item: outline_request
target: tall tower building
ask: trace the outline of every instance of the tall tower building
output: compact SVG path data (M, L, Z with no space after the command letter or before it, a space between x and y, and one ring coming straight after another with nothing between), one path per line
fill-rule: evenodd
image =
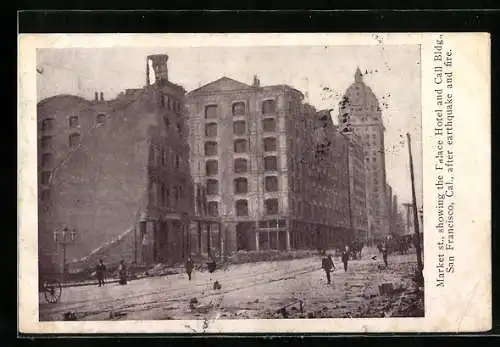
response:
M369 86L367 86L363 80L362 73L358 67L354 77L354 83L349 86L344 95L339 106L339 123L342 127L341 131L348 133L352 132L358 135L364 148L365 157L366 179L366 194L368 213L368 237L372 239L378 239L386 236L388 232L386 179L384 135L385 129L382 118L381 108L378 99Z

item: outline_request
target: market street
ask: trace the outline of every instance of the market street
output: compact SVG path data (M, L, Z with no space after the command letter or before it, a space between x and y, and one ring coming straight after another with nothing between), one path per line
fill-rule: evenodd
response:
M287 305L285 316L296 317L350 317L378 316L391 313L390 302L395 305L402 302L401 295L394 295L378 303L384 308L376 310L374 300L381 297L378 292L380 284L391 282L396 287L407 288L411 287L410 277L416 266L416 258L415 254L389 256L389 267L384 269L382 260L376 250L368 249L361 260L350 261L348 271L344 272L343 266L339 259L335 259L336 270L332 275L332 284L328 285L318 257L271 262L264 262L233 265L224 270L218 270L214 273L202 272L194 272L191 282L185 273L159 277L151 277L130 281L128 285L122 286L112 283L102 287L92 286L70 287L64 288L59 303L49 304L40 299L40 321L63 320L65 312L74 312L78 320L106 320L113 319L136 320L159 319L205 319L224 318L229 319L252 318L286 318L275 313ZM221 290L213 290L213 281L220 281ZM303 312L300 312L299 299L303 304ZM189 302L196 297L195 304Z

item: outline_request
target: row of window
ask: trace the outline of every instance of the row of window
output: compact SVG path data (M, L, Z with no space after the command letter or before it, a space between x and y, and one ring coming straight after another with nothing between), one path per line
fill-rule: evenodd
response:
M234 194L244 194L248 193L248 181L246 178L241 177L234 179ZM274 192L278 191L278 178L275 176L265 176L265 190L268 192ZM207 195L219 195L219 181L214 179L208 179L206 182Z
M55 122L53 118L47 118L42 121L42 131L48 131L53 129L54 128L54 124ZM77 128L79 125L79 117L77 116L72 116L70 117L69 118L69 128L74 129L72 128ZM96 123L97 125L104 124L104 123L106 119L106 115L101 113L96 116Z
M169 130L171 126L171 122L169 118L166 116L163 117L164 124L167 130ZM183 124L181 123L176 123L177 133L181 136L183 132Z
M218 155L218 143L214 141L207 141L204 145L204 152L206 156L213 156ZM248 152L248 141L245 139L236 139L234 142L234 153L244 153ZM277 151L277 139L273 137L268 137L263 139L264 151Z
M162 95L160 99L160 103L161 107L163 107L169 110L173 110L175 112L179 114L181 113L181 103L175 99L170 96L166 95Z
M51 136L46 135L41 137L40 146L42 150L45 150L53 148L53 137ZM73 147L77 146L80 142L80 134L78 133L73 133L68 136L69 147Z
M164 167L168 165L168 151L164 149L158 148L152 145L150 147L150 162L154 164L160 165ZM179 169L181 165L182 159L180 155L176 154L174 158L173 166L177 169Z
M275 215L279 213L279 208L278 199L267 199L264 201L265 209L265 213L268 215ZM236 216L241 216L241 217L249 215L248 205L248 201L244 199L240 199L235 201ZM207 203L208 214L212 216L219 216L219 203L215 201L211 201Z
M205 137L214 137L218 136L218 123L206 123L205 126ZM233 133L236 135L245 135L246 131L246 121L235 121L233 124ZM263 128L264 132L272 132L276 131L276 120L273 118L267 118L263 120Z
M277 161L277 156L267 156L263 158L264 168L265 171L276 171L278 166ZM244 173L248 172L248 161L243 158L238 158L234 160L234 173ZM206 174L208 176L218 175L218 160L207 160L205 164Z
M160 206L170 206L173 198L176 203L180 201L184 197L184 193L182 185L176 185L170 189L170 187L163 183L159 184L155 182L151 182L152 186L153 195L157 197L157 200ZM159 191L157 190L159 186Z
M43 171L40 178L42 186L43 185L48 185L51 176L51 172L49 171Z
M232 116L243 116L247 114L247 107L245 102L237 102L232 104ZM266 100L262 102L261 110L262 114L272 114L276 112L276 104L275 100ZM204 115L206 119L211 119L218 118L218 105L207 105L204 111Z

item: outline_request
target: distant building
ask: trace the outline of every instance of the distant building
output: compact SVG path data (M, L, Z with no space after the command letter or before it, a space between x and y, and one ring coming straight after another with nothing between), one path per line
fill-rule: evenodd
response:
M349 167L349 180L350 194L349 198L351 207L353 222L353 238L359 239L366 242L368 239L368 216L366 186L366 179L365 156L364 149L361 138L356 133L346 133L338 132L347 140L349 151L345 154L348 155Z
M283 249L322 247L339 240L349 232L347 193L347 169L339 148L341 141L331 134L337 134L330 119L326 120L324 128L319 115L312 106L303 104L303 94L288 85L262 86L256 77L251 85L224 77L188 93L187 105L189 116L191 159L191 169L195 186L199 187L200 195L206 194L206 210L210 216L220 216L222 226L216 233L215 238L226 254L239 250ZM323 140L331 136L334 140L326 159L314 158Z
M74 245L68 247L68 260L79 259L118 239L127 238L127 246L117 254L108 254L106 261L124 260L143 262L178 261L186 257L190 246L187 232L193 211L193 189L189 165L188 129L185 122L184 89L168 80L167 55L154 55L147 58L147 82L145 87L126 91L113 100L104 100L103 94L96 92L93 102L72 95L61 95L42 100L37 106L38 130L39 206L39 249L42 262L61 264L61 259L53 238L53 232L66 227L77 232L78 237ZM150 75L154 75L155 80L150 82Z
M389 233L389 225L387 215L387 200L384 134L385 129L382 118L382 111L378 99L370 88L364 83L361 71L357 68L355 75L355 81L346 91L339 107L339 123L343 132L354 132L361 139L365 153L366 183L366 195L368 211L368 238L373 239L377 239L382 238Z

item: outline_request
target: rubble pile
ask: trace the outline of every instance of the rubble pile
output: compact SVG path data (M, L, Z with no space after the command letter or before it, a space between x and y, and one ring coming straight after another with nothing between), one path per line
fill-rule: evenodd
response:
M309 250L297 250L289 251L269 250L264 251L239 251L233 255L227 261L232 264L252 263L259 262L267 262L288 260L305 258L317 255L317 251Z

